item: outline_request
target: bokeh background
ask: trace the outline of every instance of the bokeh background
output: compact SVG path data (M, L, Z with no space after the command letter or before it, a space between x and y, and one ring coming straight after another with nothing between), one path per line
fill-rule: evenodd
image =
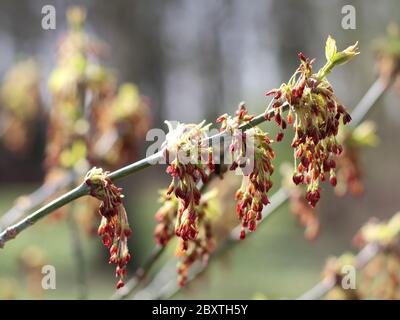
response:
M124 1L22 1L2 0L0 6L0 76L22 57L34 57L41 66L41 92L44 106L50 105L47 78L56 61L56 51L58 40L67 28L65 12L69 5L78 4L87 7L86 31L103 40L109 47L109 53L102 62L115 70L121 81L133 81L151 101L154 128L164 128L164 119L190 122L211 121L224 112L233 113L240 101L246 101L250 112L258 113L264 110L267 103L264 92L286 81L298 64L297 55L299 51L317 59L316 66L324 64L324 44L329 33L335 37L341 49L359 40L361 54L345 67L338 68L329 78L342 102L351 110L376 78L371 40L385 34L389 22L399 22L400 3L396 0L330 1L260 0L248 1L180 0L160 1L146 0ZM370 216L389 217L399 209L400 150L398 140L400 129L399 97L391 90L377 104L369 117L378 124L379 147L365 149L362 155L365 177L365 194L356 199L350 197L336 198L330 187L325 187L320 205L321 235L312 243L304 239L303 231L285 205L249 238L210 263L208 271L173 297L182 299L215 298L249 299L256 297L294 298L317 282L326 257L352 249L351 240L357 230ZM77 298L76 267L73 257L71 240L66 222L46 219L24 232L0 252L0 298L20 298L73 299ZM126 203L134 233L130 246L134 257L130 269L143 262L153 246L154 214L158 207L156 190L166 186L169 179L160 165L123 180ZM23 155L12 154L0 145L0 215L12 206L15 197L35 190L43 179L42 161L44 156L46 126L44 121L37 125L30 153ZM107 264L107 253L98 238L83 236L89 298L107 298L114 292L113 268ZM27 289L29 280L20 265L21 255L29 244L42 248L48 262L57 268L57 289L35 295ZM41 25L41 7L47 4L55 5L57 15L57 30L42 30ZM341 26L341 6L351 3L356 9L356 30L344 30ZM290 157L289 139L285 138L276 164ZM144 156L148 142L144 142L140 155ZM280 176L276 174L275 181L279 184Z

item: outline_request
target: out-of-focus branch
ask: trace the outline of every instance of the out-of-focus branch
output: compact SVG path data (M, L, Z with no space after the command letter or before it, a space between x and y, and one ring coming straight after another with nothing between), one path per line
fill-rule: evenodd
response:
M62 195L56 199L42 207L25 218L19 222L7 228L2 232L0 234L0 248L2 248L6 242L14 238L21 232L34 224L39 220L67 204L83 196L88 194L89 188L85 184L81 184L81 185Z
M19 197L15 202L15 205L0 217L0 231L2 231L8 226L15 223L25 215L27 211L31 210L43 203L44 201L52 196L58 192L71 185L76 179L76 172L67 172L64 176L57 178L57 181L52 181L46 182L40 186L37 190L28 195Z
M328 293L332 289L337 285L337 277L333 276L330 276L325 278L320 282L308 291L299 297L298 300L316 300L320 299ZM354 267L358 270L363 268L379 253L380 249L380 245L374 242L365 246L357 255L355 259L355 263Z
M351 125L356 126L365 118L367 114L371 109L371 108L393 83L393 80L387 81L379 77L370 87L357 105L352 112L352 120Z
M143 265L136 270L134 275L125 285L125 286L116 291L111 298L112 300L125 299L129 295L139 286L141 282L145 277L151 268L159 258L164 251L167 246L162 246L156 245L153 249L149 257L145 261Z

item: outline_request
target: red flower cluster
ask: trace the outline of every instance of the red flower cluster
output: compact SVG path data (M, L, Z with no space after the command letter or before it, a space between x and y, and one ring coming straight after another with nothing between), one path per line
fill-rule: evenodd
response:
M211 252L214 248L214 243L211 225L209 218L207 216L208 201L202 199L200 205L196 208L196 212L198 221L198 235L195 239L188 241L190 242L184 241L181 237L180 243L177 249L177 256L181 257L177 265L178 281L179 286L183 287L186 283L188 276L188 271L191 265L198 260L201 260L204 264L208 264L208 259Z
M209 200L213 197L213 193L209 192L204 195L195 209L196 221L196 237L185 240L181 237L177 250L177 255L181 258L177 266L178 280L179 286L184 286L186 282L188 274L188 270L193 263L197 260L201 260L206 263L209 255L211 251L214 247L214 243L211 230L211 225L209 217L208 208ZM159 245L165 246L175 234L175 225L177 224L179 201L174 194L167 195L164 193L161 198L162 205L156 214L157 225L154 233L156 241Z
M85 182L90 188L90 195L102 201L98 210L102 217L100 225L98 229L98 233L102 238L104 245L109 248L110 256L109 263L116 264L116 277L120 278L117 284L117 289L125 285L123 280L126 275L126 266L131 257L129 253L127 242L132 232L129 226L126 212L122 202L122 189L115 186L108 176L108 172L105 172L100 168L93 167L86 176Z
M235 197L238 202L236 209L237 215L242 222L241 239L245 239L245 228L255 232L257 221L262 219L262 210L265 205L269 204L267 193L273 185L270 179L274 169L271 162L275 155L270 145L270 140L267 133L263 132L260 128L256 127L249 129L245 133L240 130L240 125L250 121L254 118L248 114L244 104L240 104L239 109L236 113L236 117L232 118L226 115L219 117L217 121L222 123L221 129L231 134L232 140L229 150L233 160L230 170L235 170L240 166L243 176L242 184L236 193Z
M163 191L160 200L162 205L156 213L155 218L158 224L157 224L154 232L154 236L157 244L161 246L165 246L175 234L175 227L177 214L179 203L177 198L173 194L167 195L165 191Z
M293 176L293 181L296 185L302 183L307 184L306 199L313 208L320 199L319 181L324 181L328 172L330 176L330 182L334 187L337 183L335 171L336 166L335 157L341 153L343 148L336 140L340 118L344 125L351 121L350 115L334 94L332 87L321 72L317 74L312 73L312 60L307 59L301 52L300 55L301 64L287 84L282 84L280 88L269 91L266 95L274 95L274 101L271 107L275 109L275 121L282 129L286 129L286 122L282 119L283 105L287 104L291 107L287 117L288 124L293 125L295 133L292 143L295 157L295 172Z
M231 138L231 142L229 146L229 152L232 157L232 163L229 170L235 170L239 167L244 168L249 159L246 156L246 133L239 129L241 125L247 123L253 119L255 115L249 115L244 103L245 102L241 102L236 112L236 116L232 118L227 113L217 118L216 122L221 123L220 132L226 132Z
M207 127L203 127L203 123L196 125L189 125L179 124L174 130L168 122L170 131L167 136L165 154L165 158L168 164L166 172L171 175L173 179L166 192L166 196L170 196L173 192L179 201L178 210L175 228L175 234L182 239L186 244L188 240L195 240L198 233L198 216L195 208L200 204L201 193L199 190L199 182L206 183L210 173L214 170L214 166L212 156L212 151L205 143L207 137L206 133ZM202 164L205 154L207 158L206 165Z

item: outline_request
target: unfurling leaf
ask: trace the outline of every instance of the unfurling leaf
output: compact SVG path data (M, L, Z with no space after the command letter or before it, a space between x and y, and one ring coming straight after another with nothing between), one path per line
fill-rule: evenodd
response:
M332 59L331 62L335 65L340 65L345 63L349 61L350 59L359 54L357 46L358 44L358 42L357 42L353 45L348 47L343 51L336 53L335 54Z
M330 36L328 36L326 43L325 49L325 53L327 61L331 61L336 54L337 52L336 41Z

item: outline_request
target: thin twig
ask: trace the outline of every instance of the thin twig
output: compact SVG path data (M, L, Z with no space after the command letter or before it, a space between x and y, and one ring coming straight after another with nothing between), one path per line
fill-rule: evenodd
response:
M333 276L326 277L320 282L308 291L296 299L299 300L316 300L320 299L328 293L332 289L337 285L337 277ZM355 263L354 267L358 270L363 268L379 253L380 249L380 245L374 242L365 246L357 255L355 259Z
M18 234L27 228L31 226L39 220L72 201L77 199L83 196L88 194L89 188L85 184L81 184L81 185L62 195L56 199L42 207L25 218L19 222L9 227L3 231L0 235L0 248L4 247L5 242L15 238Z
M109 174L109 177L113 180L117 180L136 172L156 164L163 160L164 156L164 148L153 155L138 161L115 171ZM239 128L244 131L258 125L266 120L264 112L263 113L253 118L253 119ZM230 136L226 131L219 133L212 136L207 139L207 142L212 145L219 142L222 139ZM270 109L269 114L273 116L275 111ZM284 109L288 109L289 106L286 104Z
M39 209L21 221L7 228L7 229L0 233L0 249L4 246L5 242L15 238L19 233L33 224L37 221L70 202L81 197L89 194L89 187L82 183L81 185L70 191L62 195L48 204ZM160 162L163 158L164 149L148 157L126 166L115 171L109 174L110 179L114 181L121 179L127 176L156 164ZM266 120L263 112L262 113L247 123L239 127L244 131L261 123ZM219 142L221 138L229 137L228 132L222 132L208 138L207 141L213 143L215 140ZM274 110L270 110L268 114L272 115L274 114ZM287 110L288 105L284 106Z
M386 91L392 84L393 80L388 81L381 79L383 78L378 78L370 87L357 105L352 112L352 120L351 124L356 126L365 118L367 113L371 110L371 106L375 104L377 101Z
M15 202L15 205L2 215L0 219L0 232L4 230L8 226L15 223L23 217L26 213L26 212L31 210L43 203L47 199L66 187L71 185L76 179L76 174L73 172L68 172L61 178L56 181L52 181L46 182L40 186L37 190L28 195L19 197Z

